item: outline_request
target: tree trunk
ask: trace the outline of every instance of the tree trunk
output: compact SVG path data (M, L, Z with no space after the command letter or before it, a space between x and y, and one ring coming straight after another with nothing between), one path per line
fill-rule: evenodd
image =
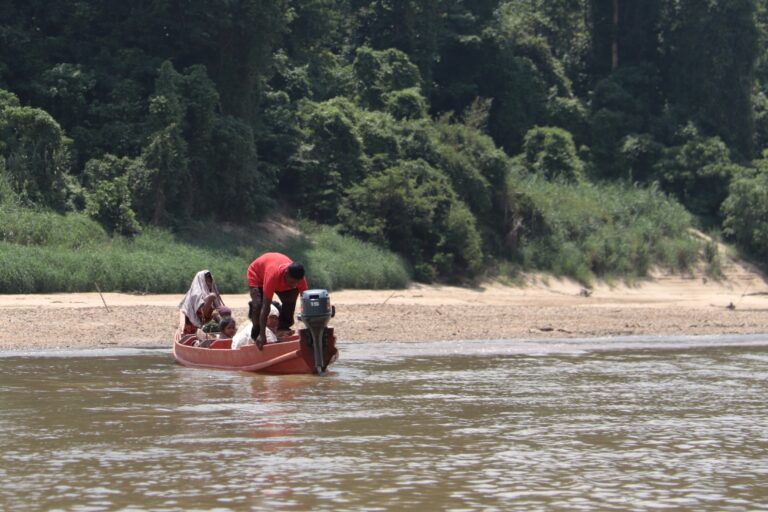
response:
M619 45L618 41L619 25L619 0L613 0L612 34L611 68L611 70L617 69L619 62Z
M160 225L165 211L165 196L160 186L157 186L155 194L155 199L153 219L153 225Z

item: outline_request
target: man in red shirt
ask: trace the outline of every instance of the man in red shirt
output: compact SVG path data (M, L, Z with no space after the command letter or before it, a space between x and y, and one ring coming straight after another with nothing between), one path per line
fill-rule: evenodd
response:
M250 314L253 325L251 336L255 341L257 346L261 349L266 339L265 330L272 300L274 293L278 296L282 304L278 324L278 334L289 332L294 322L294 314L296 301L300 293L308 289L303 264L294 262L287 256L280 253L273 252L263 254L250 264L247 271L247 278L251 297Z

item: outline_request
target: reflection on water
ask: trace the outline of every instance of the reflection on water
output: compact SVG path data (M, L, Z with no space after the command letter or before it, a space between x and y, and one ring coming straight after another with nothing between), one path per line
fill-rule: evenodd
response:
M267 376L183 368L173 364L167 352L71 354L67 357L0 357L0 510L218 509L223 510L271 509L292 510L322 509L589 510L765 510L768 503L768 345L758 337L743 337L727 343L687 340L684 349L660 350L662 341L540 343L534 351L517 342L410 345L355 345L342 347L343 357L329 376Z

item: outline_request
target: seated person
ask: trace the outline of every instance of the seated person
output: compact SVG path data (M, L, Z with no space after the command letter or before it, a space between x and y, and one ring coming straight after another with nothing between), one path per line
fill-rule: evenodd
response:
M219 330L218 339L229 339L233 338L237 331L236 326L236 322L234 318L230 316L226 316L228 317L223 317L219 324Z
M196 274L189 289L179 305L179 326L175 335L176 340L181 339L184 335L195 334L199 328L213 319L218 320L219 316L217 309L224 306L212 275L209 270L202 270Z
M221 330L222 322L228 318L233 321L232 314L232 310L226 306L222 306L216 310L218 318L214 317L209 322L202 326L199 330L204 332L198 332L197 337L203 340L221 339ZM230 339L233 336L227 336L226 339Z
M252 337L252 322L248 321L232 338L232 349L235 349L247 344L255 344L255 340ZM273 305L271 305L269 314L266 325L266 331L267 343L274 343L278 341L276 333L279 317L279 310Z
M207 335L200 335L195 345L196 346L206 348L210 347L213 342L217 340L227 340L232 338L236 333L236 320L230 316L226 317L222 318L217 326L215 331L207 331ZM219 333L215 337L211 336L213 332Z
M277 336L280 311L275 305L270 305L270 312L266 324L266 343L274 343L279 341Z

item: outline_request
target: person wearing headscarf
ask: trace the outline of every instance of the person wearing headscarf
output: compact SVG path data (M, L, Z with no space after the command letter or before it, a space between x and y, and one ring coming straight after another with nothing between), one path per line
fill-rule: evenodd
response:
M270 312L267 320L265 333L266 337L266 343L277 343L279 340L276 334L280 311L274 304L270 304ZM252 321L248 321L233 337L231 349L236 349L248 344L255 344L256 342L252 335Z
M175 337L176 341L185 335L193 334L206 323L213 319L218 321L220 317L217 309L225 307L210 270L202 270L196 274L188 290L179 305L179 326Z

